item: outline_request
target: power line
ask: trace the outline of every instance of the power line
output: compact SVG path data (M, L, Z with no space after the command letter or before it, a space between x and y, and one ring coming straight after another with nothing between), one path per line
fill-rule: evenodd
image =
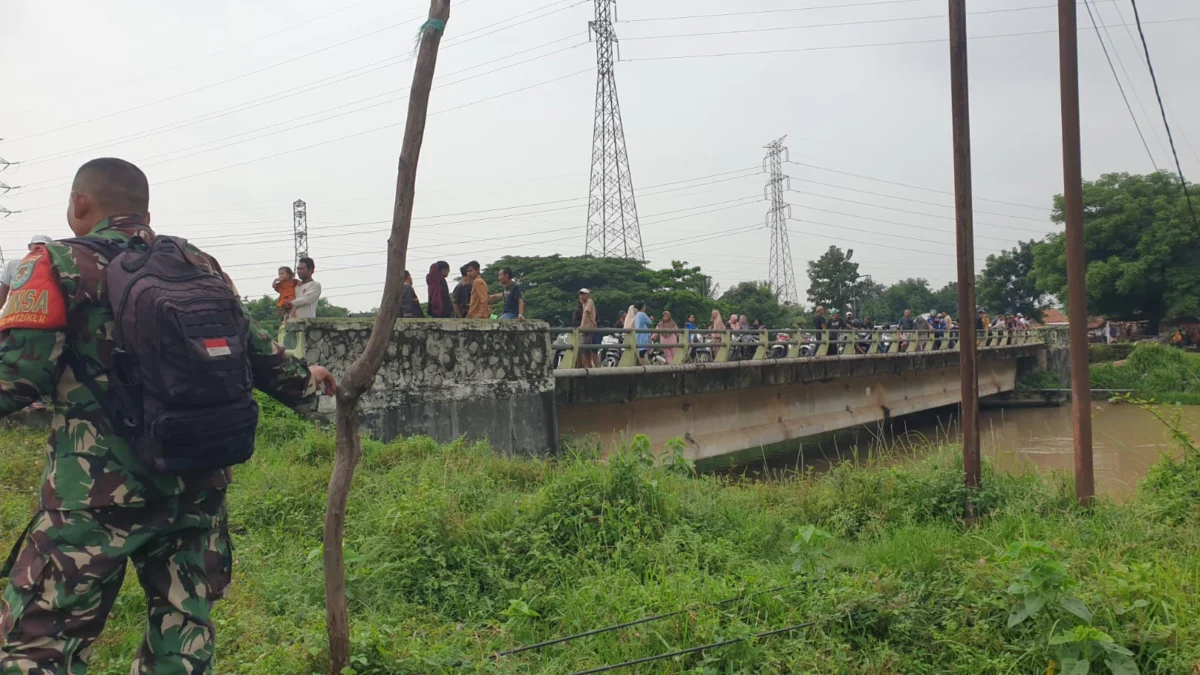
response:
M1157 171L1157 165L1143 133L1115 68L1107 47L1101 35L1089 0L1083 1L1092 25L1118 88L1143 146L1151 162L1152 167ZM1116 48L1114 43L1114 52Z
M1183 191L1188 208L1194 226L1200 227L1192 204L1191 197L1178 155L1155 73L1148 49L1148 44L1142 28L1143 24L1138 11L1136 0L1130 0L1134 15L1135 21L1145 56L1146 62L1152 82L1170 147L1181 183L1179 188Z
M954 220L953 216L933 214L902 209L853 200L797 190L790 189L787 191L822 198L895 212L948 220ZM984 225L1012 230L1020 230L1045 236L1046 231L1020 227L1004 224L976 221L976 224ZM910 226L940 232L946 232L944 229L915 226ZM998 239L995 237L990 237L982 235L975 235L979 238L985 238ZM843 215L853 215L832 211L828 212ZM823 210L816 207L806 206L817 210ZM1008 241L1007 237L1001 240Z
M948 38L934 38L930 39L836 45L731 52L624 58L624 62L672 61L700 58L718 58L735 56L766 55L851 49L932 44L942 44L948 42ZM1057 29L1048 30L1015 32L999 34L970 36L971 41L1001 38L1057 34ZM1200 17L1182 17L1177 18L1142 22L1146 24L1157 24L1200 21ZM641 39L649 39L654 36L649 36Z
M903 197L827 183L806 179L797 179L803 182L833 188L890 199L943 208L954 208L954 206L945 204ZM1039 218L979 210L977 209L973 211L977 213L1015 219L1027 220L1035 222L1045 222L1045 218Z
M624 38L628 40L671 39L782 31L888 23L924 20L942 20L946 19L946 14L935 14L910 17L894 17L875 19L868 19L840 22L786 26L775 26L689 33L654 36L634 36ZM978 15L1047 9L1057 8L1055 4L1034 6L985 10L970 13L973 15Z
M381 27L334 44L215 82L193 88L189 90L113 112L9 140L14 141L37 137L116 116L206 90L331 50L402 26L424 21L426 17L422 15L411 19ZM457 45L511 28L526 22L541 18L575 6L586 0L581 0L543 15L504 27L493 27L494 24L467 33L444 47L443 51ZM569 0L557 0L550 4L501 21L505 23L513 19L560 4ZM492 29L482 35L468 36L486 29Z
M31 164L60 159L81 152L107 147L117 143L143 139L216 119L309 92L334 84L344 82L397 64L408 57L391 57L301 85L180 121L81 147L37 157L25 162ZM570 35L452 72L439 75L435 82L493 64L577 37ZM275 124L283 124L400 92L406 92L408 88L398 88ZM575 48L580 45L573 46L506 66L512 67ZM156 155L151 158L202 146L217 141L210 141L182 149ZM257 129L227 137L232 138L261 130ZM391 100L405 100L406 96ZM487 71L491 73L504 68Z
M845 225L829 225L833 230L850 230L878 236L899 238L911 241L941 245L955 245L955 241L920 239L908 235L877 231L853 227ZM920 229L931 229L896 222L843 213L821 209L811 209L832 214L893 225L911 227L916 227ZM1000 252L1006 249L1001 249L976 247L977 250L985 250L995 252ZM791 219L797 222L813 222L796 219Z
M1114 1L1112 6L1118 18L1118 25L1122 26L1133 47L1139 61L1144 62L1144 55L1140 47L1139 40L1133 31L1130 23L1126 22L1120 3ZM1133 86L1134 79L1126 72L1126 77L1134 91L1135 97L1138 101L1147 121L1151 120L1150 114L1138 95L1136 86ZM1160 150L1165 154L1169 154L1169 150L1159 134L1156 126L1151 125L1150 129ZM1192 145L1183 127L1180 128L1181 135L1196 158L1200 164L1200 155ZM1120 57L1120 50L1113 48L1118 58L1118 62L1124 70L1123 62ZM1108 28L1102 18L1101 25L1108 35ZM1168 103L1168 110L1173 113ZM1114 44L1110 35L1110 43Z
M137 160L139 166L151 166L183 159L284 133L391 103L407 100L407 93L347 111L330 115L286 128L277 127L327 112L351 106L394 93L407 91L407 88L402 88L369 97L284 121L274 123L230 136L155 155ZM482 77L525 64L582 46L585 42L580 43L521 61L513 63L449 82L439 83L441 87L451 86ZM156 161L148 161L156 158L174 154L255 133L266 132L221 145ZM31 193L61 187L69 182L61 182L51 185L46 185L27 191ZM474 66L448 75L456 75L479 66ZM48 180L31 183L31 185L48 183Z
M1129 83L1131 91L1146 121L1150 123L1152 119L1145 104L1141 98L1136 84L1126 67L1119 48L1109 29L1109 25L1105 21L1099 5L1095 9L1098 22L1108 40L1117 63L1125 79ZM1169 152L1153 124L1151 123L1149 128L1158 148L1165 154ZM1129 26L1125 25L1125 32L1131 41L1136 52L1139 51L1137 41ZM1119 22L1124 22L1124 18L1119 5L1114 0L1112 6L1117 15Z
M179 62L173 65L160 70L142 74L116 83L107 84L103 87L63 100L33 108L29 108L14 112L13 115L22 115L30 112L34 112L72 100L77 100L81 97L88 97L114 89L140 80L170 72L183 66L200 61L205 61L213 57L243 46L262 41L280 34L292 31L302 26L350 10L373 0L361 0L352 4L290 25L267 34L225 47L209 53ZM459 6L470 0L461 0L455 7Z
M871 242L851 239L839 236L833 238L828 231L816 232L808 232L796 230L790 230L791 232L805 236L826 237L838 243L848 243L872 246L880 245L879 242ZM910 248L887 244L887 250L902 251L935 256L954 258L957 254ZM794 220L793 222L806 225L815 225L837 231L841 226L809 220L805 221ZM867 232L871 234L881 234L876 232Z
M954 196L954 192L921 186L868 176L864 175L800 162L790 161L789 163L814 169L892 185ZM1044 211L1049 210L1044 207L1036 206L1014 202L974 197L975 200L1033 209Z
M161 185L185 180L280 157L385 130L405 125L404 120L315 143L223 166L160 181L156 185ZM430 113L429 116L450 112L557 82L592 71L591 67L582 70L546 80L523 87ZM58 204L47 204L27 209L30 211L48 208L56 208Z
M742 17L750 15L755 15L798 12L820 10L850 8L859 8L871 6L907 4L924 0L876 0L869 2L785 8L780 8L734 12L665 17L626 18L621 20L621 23L631 23L676 20L715 18Z

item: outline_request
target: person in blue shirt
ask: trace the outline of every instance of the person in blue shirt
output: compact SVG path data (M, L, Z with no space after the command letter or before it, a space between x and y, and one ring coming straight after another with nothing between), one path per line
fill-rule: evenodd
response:
M695 315L689 315L685 324L684 328L690 330L696 330L696 320Z
M645 306L645 302L638 302L634 307L637 312L635 320L635 329L637 330L636 341L638 348L639 358L644 357L652 337L650 333L645 331L651 328L652 322L650 318L644 310Z

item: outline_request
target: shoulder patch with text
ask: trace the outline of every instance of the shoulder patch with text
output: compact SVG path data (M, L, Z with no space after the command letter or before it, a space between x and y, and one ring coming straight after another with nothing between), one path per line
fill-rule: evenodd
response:
M23 328L55 330L66 326L66 303L63 291L53 273L53 265L44 247L38 246L24 259L14 274L11 289L0 316L0 330Z

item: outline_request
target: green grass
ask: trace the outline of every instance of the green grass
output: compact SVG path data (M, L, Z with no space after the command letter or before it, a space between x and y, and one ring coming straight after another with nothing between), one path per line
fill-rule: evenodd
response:
M1134 389L1138 398L1155 400L1163 403L1200 404L1200 355L1158 343L1139 342L1122 365L1118 366L1111 363L1098 363L1090 366L1091 387L1095 389Z
M1098 363L1118 361L1128 358L1131 353L1135 348L1137 343L1125 342L1120 343L1104 344L1093 344L1089 345L1089 363Z
M693 475L677 463L651 467L643 446L599 461L587 451L552 461L499 457L481 445L441 444L417 437L390 443L367 442L350 501L346 542L356 673L562 673L810 621L804 630L623 671L641 673L1044 673L1053 654L1047 638L1072 620L1056 607L1011 629L1006 623L1016 599L1007 592L1024 564L1002 554L1014 541L1046 541L1094 617L1093 624L1134 653L1142 673L1187 673L1200 662L1200 463L1190 451L1180 463L1163 459L1132 501L1079 510L1061 478L986 473L973 526L958 521L963 495L961 464L952 449L935 450L922 459L874 467L838 466L824 476L757 482ZM334 447L330 435L274 408L265 410L258 453L237 471L229 502L236 549L235 586L216 612L219 673L265 674L322 672L327 661L320 554L324 493ZM0 431L0 547L11 544L33 507L42 447L26 430ZM125 673L140 636L143 608L140 590L130 575L89 671L102 675ZM493 662L488 655L503 649L688 606L690 613ZM799 529L811 524L833 536L824 544L792 544ZM703 603L788 584L789 588L714 609Z

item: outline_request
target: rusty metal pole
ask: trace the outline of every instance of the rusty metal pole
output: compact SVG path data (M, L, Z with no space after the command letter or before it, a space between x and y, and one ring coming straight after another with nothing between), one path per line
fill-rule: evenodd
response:
M981 484L980 439L978 425L978 409L977 345L974 332L975 308L975 288L973 224L972 177L970 147L968 67L965 0L949 0L950 57L955 193L961 395L962 448L968 499L965 512L968 519L974 515L971 495Z
M1083 228L1083 211L1077 37L1076 0L1059 0L1059 47L1064 186L1064 215L1065 219L1072 393L1076 496L1081 505L1090 505L1094 493L1090 382L1088 358L1086 275L1086 264Z

